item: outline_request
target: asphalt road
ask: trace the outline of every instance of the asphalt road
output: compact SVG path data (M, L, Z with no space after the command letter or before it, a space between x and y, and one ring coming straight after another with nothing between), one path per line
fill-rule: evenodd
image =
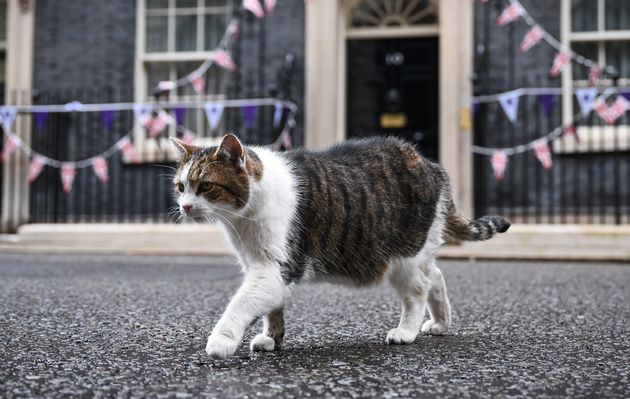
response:
M454 326L444 337L420 337L410 346L386 346L385 335L399 320L399 302L389 286L360 290L324 284L299 286L286 309L287 332L283 351L251 355L246 344L260 327L253 328L235 356L222 361L207 359L204 349L207 336L239 281L238 270L229 259L214 258L30 255L0 254L0 396L7 398L76 396L173 397L402 397L630 397L630 265L441 262L453 307Z

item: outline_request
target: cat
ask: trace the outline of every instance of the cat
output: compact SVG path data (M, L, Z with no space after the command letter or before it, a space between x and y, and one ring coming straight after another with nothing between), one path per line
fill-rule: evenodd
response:
M206 148L198 147L173 139L180 157L174 183L178 206L185 221L220 222L244 271L244 280L208 338L206 352L211 358L224 358L234 354L249 325L259 317L263 317L263 331L251 340L250 348L254 351L272 351L280 348L284 335L283 304L296 284L306 281L329 281L365 287L388 279L402 298L402 313L399 324L386 335L387 344L411 344L420 332L435 335L444 334L451 324L451 309L443 276L435 262L436 253L446 237L457 240L485 240L510 228L510 222L498 216L486 216L472 221L459 214L454 205L446 173L442 167L422 157L411 144L393 137L350 140L323 151L293 150L281 153L258 147L244 147L236 136L227 133L218 146ZM427 305L431 318L423 323Z

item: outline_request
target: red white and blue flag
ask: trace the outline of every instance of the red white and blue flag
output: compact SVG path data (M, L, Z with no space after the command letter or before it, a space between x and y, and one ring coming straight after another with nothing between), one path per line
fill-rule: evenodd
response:
M497 150L492 154L491 159L491 163L496 181L503 181L504 175L508 160L508 157L506 152L502 150Z
M537 140L534 144L534 148L535 154L537 158L541 163L545 169L549 170L553 165L550 149L546 138Z
M45 165L45 158L40 155L35 155L32 160L27 174L27 179L30 185L37 179L38 175L39 176Z
M73 184L76 174L76 168L74 164L70 163L63 163L61 170L61 175L63 190L66 194L71 193Z
M540 26L536 25L530 29L524 37L520 45L521 52L526 52L540 42L543 38L544 32Z
M523 12L523 8L517 3L513 3L505 9L500 15L496 21L498 26L503 26L517 19L521 16Z
M549 73L551 77L557 77L562 71L571 61L571 53L567 51L559 51L556 55Z
M104 157L100 156L94 158L92 162L93 170L97 177L103 184L107 184L109 180L108 167L107 162Z

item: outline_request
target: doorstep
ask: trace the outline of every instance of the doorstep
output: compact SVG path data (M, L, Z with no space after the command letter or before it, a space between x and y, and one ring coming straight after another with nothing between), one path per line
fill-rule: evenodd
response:
M199 255L208 256L225 255L228 251L220 228L216 225L182 224L178 225L168 224L33 224L20 227L17 235L0 235L0 251L55 253L98 253L170 255ZM514 225L508 232L485 242L467 242L461 245L446 245L440 251L440 257L448 259L503 259L548 260L630 261L630 226L562 225Z

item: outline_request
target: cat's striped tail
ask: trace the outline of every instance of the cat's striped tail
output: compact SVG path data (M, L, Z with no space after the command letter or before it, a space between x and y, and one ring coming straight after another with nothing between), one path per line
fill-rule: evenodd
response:
M511 225L509 221L499 216L484 216L478 219L470 220L461 214L455 207L452 201L449 201L446 218L445 233L448 237L458 240L473 241L477 241L488 240L498 233L503 233L507 231Z

